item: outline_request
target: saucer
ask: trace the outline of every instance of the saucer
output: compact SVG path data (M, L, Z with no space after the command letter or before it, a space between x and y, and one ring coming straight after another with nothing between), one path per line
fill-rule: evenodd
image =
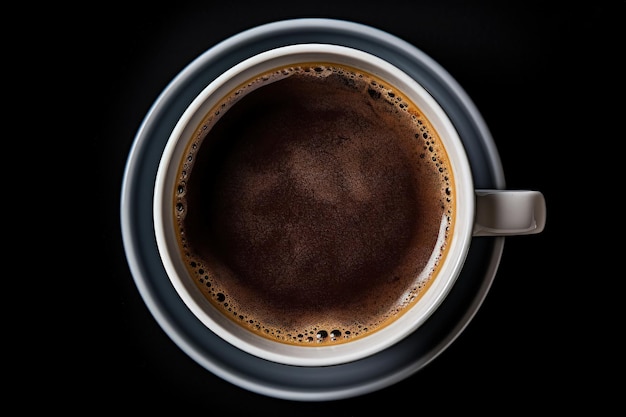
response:
M441 353L458 337L481 305L492 283L501 258L504 242L504 237L474 237L463 270L444 301L425 323L405 339L383 351L363 359L344 364L321 367L304 367L280 364L253 356L232 346L205 327L185 305L170 282L159 256L153 224L152 204L155 179L161 155L172 130L186 108L207 84L233 65L256 54L276 47L299 43L331 43L363 50L387 60L406 72L428 90L448 114L460 135L470 160L475 188L504 189L504 177L498 154L488 129L471 100L453 78L438 64L414 46L390 34L362 24L334 19L304 18L280 21L259 26L237 34L208 49L180 72L157 98L142 122L129 153L122 184L120 213L123 242L129 266L139 293L156 321L177 346L200 365L221 378L244 389L268 396L290 400L323 401L359 396L393 385L417 372Z

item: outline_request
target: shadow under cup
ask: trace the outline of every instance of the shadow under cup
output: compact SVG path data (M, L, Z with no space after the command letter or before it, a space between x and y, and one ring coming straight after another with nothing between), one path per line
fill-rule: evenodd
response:
M154 207L156 240L169 279L187 306L210 330L245 352L280 363L305 366L322 366L343 363L369 356L401 340L422 324L442 301L461 270L471 240L474 212L474 190L469 165L458 135L442 109L419 84L391 64L364 52L340 46L311 44L282 47L259 54L231 68L203 90L180 118L165 148L157 174Z

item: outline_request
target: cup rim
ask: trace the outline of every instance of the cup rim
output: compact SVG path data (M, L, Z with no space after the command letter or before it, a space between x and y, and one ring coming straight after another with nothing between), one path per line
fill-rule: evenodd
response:
M394 65L370 53L346 46L315 43L282 46L262 52L238 63L224 72L202 90L185 110L177 122L168 139L156 175L153 204L154 223L157 246L169 280L186 305L200 321L212 331L235 347L261 358L287 365L308 366L325 366L351 362L377 353L400 341L418 328L437 308L453 285L461 270L470 245L474 213L473 198L474 188L468 159L457 131L441 106L419 83ZM178 254L178 250L166 236L174 226L169 203L164 204L173 193L174 180L170 174L186 146L177 145L178 138L195 129L207 110L216 102L209 98L217 91L228 91L228 88L261 72L260 68L264 69L295 63L294 57L300 57L300 61L330 60L331 56L339 62L353 66L366 65L363 69L385 79L393 73L396 86L414 101L438 130L451 160L457 189L457 204L463 204L465 208L456 210L456 225L447 258L439 275L447 274L444 282L438 277L425 295L429 306L420 311L414 306L392 323L363 338L337 345L307 346L288 345L252 334L218 312L214 315L206 314L214 308L198 290L192 280L178 279L178 275L187 273L180 259L171 254ZM224 95L219 93L216 100ZM459 152L450 152L451 148Z

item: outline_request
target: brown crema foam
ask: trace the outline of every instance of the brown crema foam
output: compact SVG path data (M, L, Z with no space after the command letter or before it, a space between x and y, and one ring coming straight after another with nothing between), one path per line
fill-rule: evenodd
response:
M387 83L360 70L335 64L312 63L276 69L241 85L214 107L194 134L181 163L173 202L181 253L191 275L212 304L231 319L259 335L288 344L315 345L347 342L369 334L394 321L424 293L446 252L453 225L454 194L452 173L444 149L431 125L414 104Z

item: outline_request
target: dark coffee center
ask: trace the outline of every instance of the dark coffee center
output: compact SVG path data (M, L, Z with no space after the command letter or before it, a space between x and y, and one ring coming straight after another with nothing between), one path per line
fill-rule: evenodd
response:
M436 248L442 221L448 215L445 200L446 183L428 146L433 139L399 98L385 86L338 68L314 67L308 71L300 70L248 93L231 107L226 106L193 155L180 202L185 211L180 224L193 272L208 295L233 318L281 339L289 334L288 341L306 339L306 333L325 329L354 335L373 328L398 312L423 284L416 281Z

